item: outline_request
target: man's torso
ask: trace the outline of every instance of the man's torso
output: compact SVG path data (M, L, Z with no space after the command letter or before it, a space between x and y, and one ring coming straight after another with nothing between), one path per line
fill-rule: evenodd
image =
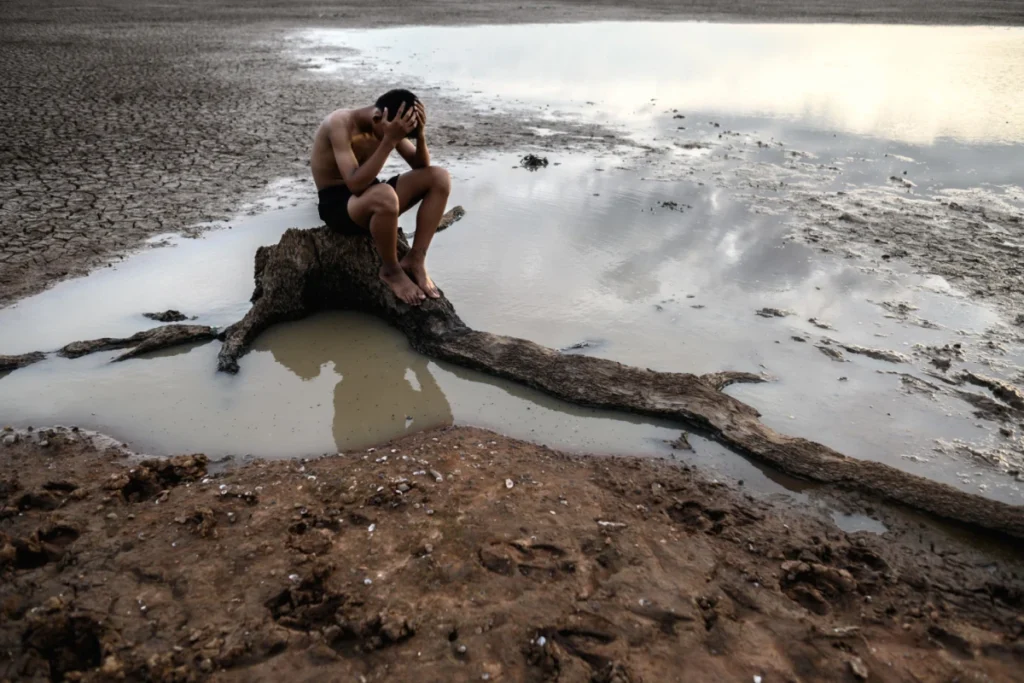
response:
M315 184L318 190L345 182L338 167L330 135L330 129L337 126L343 126L348 132L351 150L358 164L362 164L374 153L380 142L373 134L359 131L355 125L352 110L337 110L324 119L315 133L310 163Z

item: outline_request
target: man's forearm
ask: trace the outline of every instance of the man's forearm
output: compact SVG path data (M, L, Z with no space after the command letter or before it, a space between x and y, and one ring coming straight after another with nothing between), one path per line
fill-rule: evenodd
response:
M424 168L430 165L430 153L427 144L425 134L421 133L417 138L415 163L417 168Z
M395 147L395 143L385 138L379 144L374 153L347 179L346 184L352 193L358 195L367 189L374 181L380 173L388 158Z

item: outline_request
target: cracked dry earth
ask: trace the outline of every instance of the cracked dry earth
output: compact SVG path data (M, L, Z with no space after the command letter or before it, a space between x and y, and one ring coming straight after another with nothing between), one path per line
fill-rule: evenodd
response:
M323 23L322 7L298 5L292 8L171 6L143 3L67 8L46 1L39 3L5 2L0 30L0 194L0 306L40 290L59 279L82 274L142 246L145 239L167 233L198 236L204 222L228 219L280 177L308 179L308 154L312 133L323 117L335 108L369 103L392 82L343 82L308 71L287 54L287 34L295 28ZM526 129L532 122L500 115L485 117L436 93L423 96L432 110L431 143L438 163L481 149L493 150L534 136ZM378 24L384 17L366 12L365 6L341 3L332 14L333 23ZM419 10L425 21L439 21L446 12ZM458 17L465 22L489 7Z
M310 460L212 464L199 454L145 462L68 428L17 434L0 452L4 474L0 482L0 680L309 681L335 680L498 681L826 681L1020 681L1024 655L1024 594L1019 551L1007 550L998 562L921 525L897 525L884 537L846 533L813 515L760 500L674 465L634 459L569 456L477 429L455 428L414 435L381 448Z

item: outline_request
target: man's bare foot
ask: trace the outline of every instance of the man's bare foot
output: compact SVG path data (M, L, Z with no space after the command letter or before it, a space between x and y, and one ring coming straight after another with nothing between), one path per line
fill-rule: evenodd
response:
M424 293L409 277L403 269L399 268L395 271L391 271L382 266L379 272L380 279L389 286L396 296L407 304L415 306L420 305L426 297Z
M420 259L410 258L407 255L401 262L402 267L419 287L429 298L440 298L440 292L429 276L426 270L424 261Z

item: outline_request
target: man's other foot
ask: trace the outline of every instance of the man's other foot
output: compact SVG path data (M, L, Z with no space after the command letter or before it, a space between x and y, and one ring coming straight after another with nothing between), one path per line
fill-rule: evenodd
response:
M420 305L426 297L424 293L409 277L403 269L397 269L397 272L392 272L382 268L379 272L379 276L382 281L388 285L397 297L406 303L413 306Z
M423 261L408 259L403 259L401 263L402 268L428 297L436 299L440 297L440 293L427 272Z

